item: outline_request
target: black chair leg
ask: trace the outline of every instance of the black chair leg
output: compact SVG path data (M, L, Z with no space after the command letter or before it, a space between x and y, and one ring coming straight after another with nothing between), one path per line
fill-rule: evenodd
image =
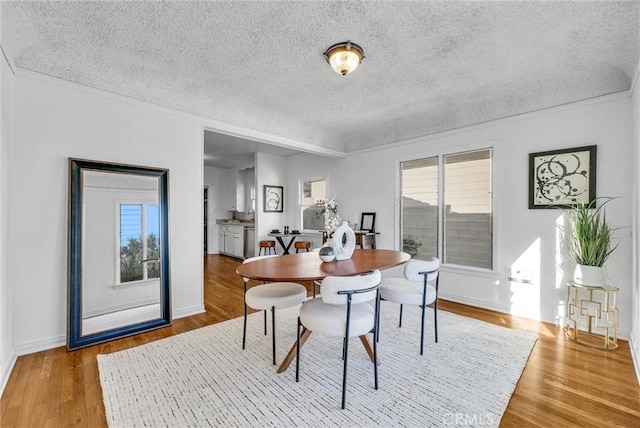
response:
M264 335L267 335L267 310L264 310Z
M438 341L438 336L437 317L437 298L434 302L434 321L435 339L436 344Z
M346 404L346 395L347 375L348 353L348 344L349 342L348 337L345 337L344 346L344 361L343 378L342 397L341 408L345 410Z
M402 320L403 310L403 306L404 305L400 304L400 308L399 321L399 328L403 327L402 326Z
M275 320L275 306L272 306L271 310L272 312L272 347L273 365L276 365L276 341Z
M247 306L245 302L244 307L244 315L243 332L242 349L245 349L246 339L247 319Z
M301 324L300 319L298 316L297 323L297 330L296 351L296 382L299 382L299 371L300 363L299 365L300 357L300 328Z
M376 332L374 332L373 349L374 361L373 366L374 364L374 385L376 390L378 390L378 366L377 361L378 363L377 354L377 341L375 340Z
M421 340L420 347L420 355L423 355L424 339L425 319L425 310L426 306L422 306L421 326L421 337L420 342Z

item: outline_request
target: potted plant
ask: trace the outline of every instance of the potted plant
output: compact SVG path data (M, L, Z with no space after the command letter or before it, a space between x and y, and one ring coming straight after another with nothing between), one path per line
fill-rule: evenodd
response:
M617 245L612 246L612 237L614 230L606 220L605 205L613 198L608 198L597 207L597 198L588 204L580 203L566 210L569 216L571 235L565 240L569 256L577 263L573 281L581 285L600 286L606 285L607 281L603 266L612 252L616 249Z

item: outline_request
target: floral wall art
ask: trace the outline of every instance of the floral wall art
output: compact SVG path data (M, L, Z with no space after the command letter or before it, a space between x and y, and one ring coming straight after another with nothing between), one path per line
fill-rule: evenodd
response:
M529 209L552 208L564 208L581 203L587 204L596 198L596 159L597 145L534 153L529 154Z

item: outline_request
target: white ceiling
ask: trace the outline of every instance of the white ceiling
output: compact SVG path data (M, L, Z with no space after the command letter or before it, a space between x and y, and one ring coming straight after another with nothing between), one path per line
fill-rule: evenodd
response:
M1 44L8 58L18 67L297 141L336 150L348 152L627 90L639 61L639 1L441 2L369 1L255 2L231 1L200 2L14 2L1 2ZM362 45L366 58L356 72L344 77L333 72L321 55L328 46L348 39Z
M220 168L228 168L240 166L249 163L254 162L256 152L261 152L279 156L286 157L299 153L299 151L273 145L256 142L241 138L204 130L204 166Z

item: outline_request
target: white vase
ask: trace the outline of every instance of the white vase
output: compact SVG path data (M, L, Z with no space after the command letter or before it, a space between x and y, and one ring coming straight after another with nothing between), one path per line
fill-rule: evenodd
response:
M351 258L355 249L356 241L354 232L345 220L335 231L333 235L333 245L335 252L336 260L345 260ZM344 245L343 242L343 237L346 237Z
M604 286L608 283L605 272L603 267L591 266L577 264L574 273L574 282L578 284L589 286Z

